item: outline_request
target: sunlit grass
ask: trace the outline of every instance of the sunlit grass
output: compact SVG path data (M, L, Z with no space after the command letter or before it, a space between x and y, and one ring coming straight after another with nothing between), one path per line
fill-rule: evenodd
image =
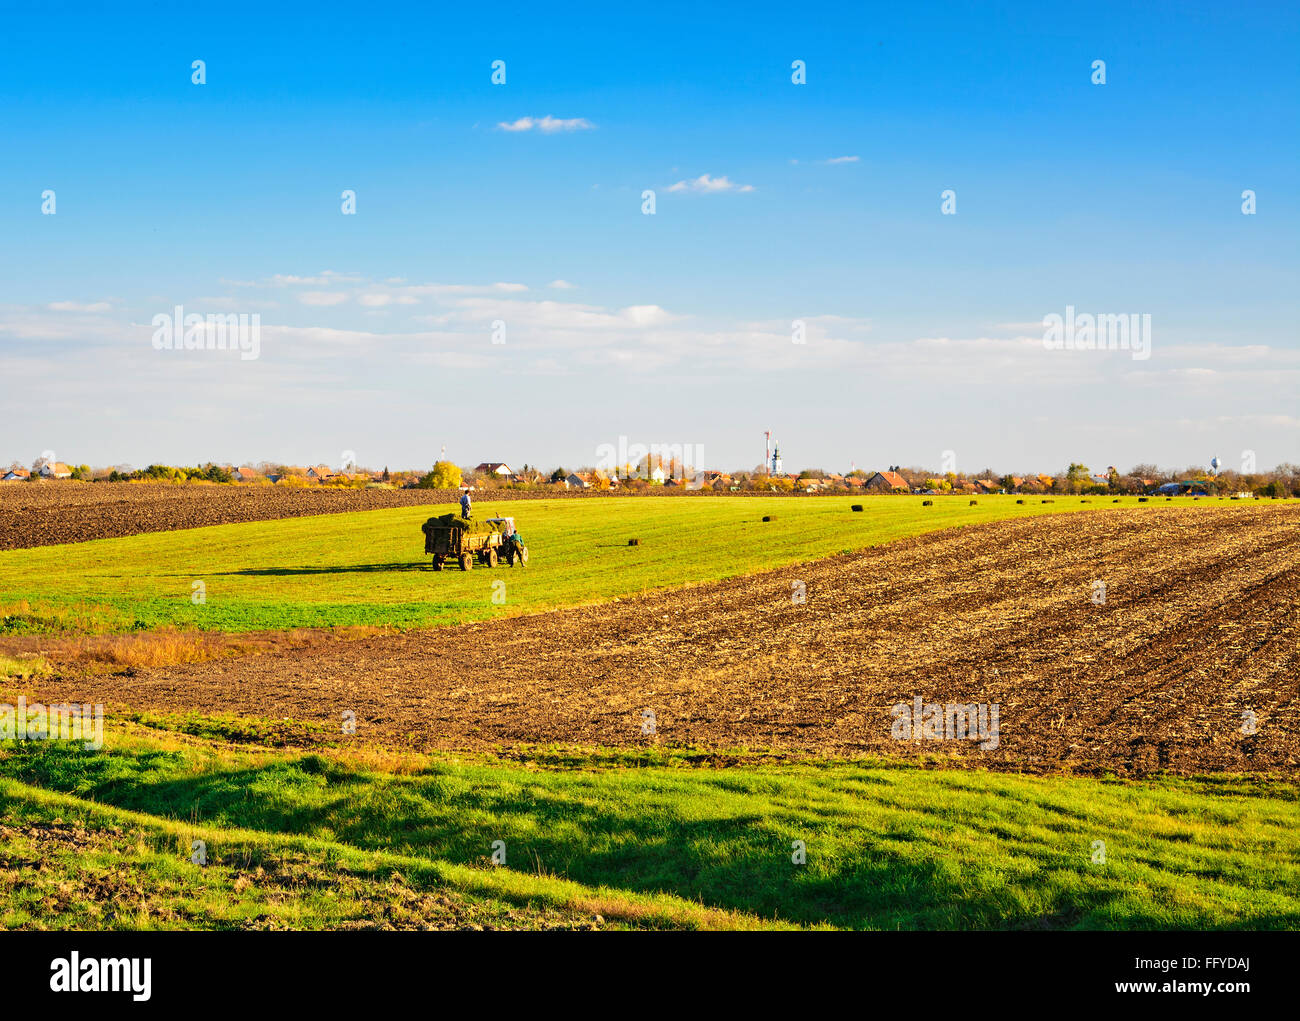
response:
M131 811L154 826L205 833L217 854L226 840L265 846L304 840L315 855L375 854L422 863L445 877L458 868L496 880L506 875L567 882L618 901L692 903L729 917L855 928L1293 928L1300 924L1300 812L1294 787L1257 778L1160 778L1144 781L1020 776L874 763L822 763L707 769L662 767L541 769L475 757L432 756L394 773L341 751L307 755L210 744L193 736L110 731L109 745L99 754L53 744L8 745L0 755L1 794L42 789ZM493 841L505 841L506 868L490 869Z
M998 496L936 498L928 508L919 497L887 497L608 499L477 504L477 515L513 514L533 554L528 568L430 571L419 525L442 507L419 507L218 526L0 553L0 634L57 631L91 633L163 626L238 631L348 625L430 626L606 600L658 588L709 581L815 559L944 528L1021 516L1139 506L1149 509L1166 504L1137 504L1136 499L1022 498ZM505 603L492 602L494 580L506 581ZM1222 501L1201 501L1200 506L1232 506Z

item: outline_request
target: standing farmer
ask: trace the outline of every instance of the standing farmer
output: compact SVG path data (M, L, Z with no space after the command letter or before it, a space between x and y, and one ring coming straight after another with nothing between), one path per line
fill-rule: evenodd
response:
M464 489L460 501L461 515L462 519L468 520L471 516L471 501L468 489Z

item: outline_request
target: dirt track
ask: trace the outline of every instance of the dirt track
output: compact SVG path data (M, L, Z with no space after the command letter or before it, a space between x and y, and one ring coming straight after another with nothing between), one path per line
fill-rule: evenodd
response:
M372 638L107 678L46 682L42 696L122 704L154 711L220 713L319 721L335 729L344 709L356 712L359 739L424 748L487 748L536 742L628 746L658 743L733 749L741 746L844 755L866 753L931 755L1004 769L1102 771L1300 770L1300 609L1300 506L1105 511L1001 522L943 532L789 569L594 607L416 634ZM1001 744L983 751L968 741L894 741L890 707L920 695L926 703L998 703ZM655 713L657 736L642 736L642 713ZM1105 605L1090 600L1094 579L1107 583ZM805 582L807 603L792 603L791 582ZM1243 734L1243 711L1257 714L1257 733Z

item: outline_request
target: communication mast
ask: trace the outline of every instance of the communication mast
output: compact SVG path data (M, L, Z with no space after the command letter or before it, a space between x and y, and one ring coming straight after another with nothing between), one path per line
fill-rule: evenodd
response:
M782 474L782 462L778 441L773 440L771 431L764 431L765 443L765 451L763 463L764 470L770 475Z

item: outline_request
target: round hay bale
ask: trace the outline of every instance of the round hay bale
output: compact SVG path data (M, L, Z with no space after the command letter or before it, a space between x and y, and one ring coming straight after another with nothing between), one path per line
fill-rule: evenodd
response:
M1047 499L1043 499L1040 503L1045 504L1054 503L1054 500Z
M933 506L933 500L924 500L921 506Z
M1018 504L1022 504L1022 506L1025 502L1025 500L1023 499L1017 499L1016 502Z
M863 505L855 504L851 506L851 511L856 512L863 512Z
M972 498L969 502L970 507L971 506L976 506L977 504L977 500L973 499Z
M1148 497L1142 496L1144 497L1139 497L1138 503L1139 502L1148 502Z
M764 516L762 519L763 522L770 522L776 520L776 515L770 515L768 516Z
M641 541L639 538L630 538L627 543L628 546L639 546Z

